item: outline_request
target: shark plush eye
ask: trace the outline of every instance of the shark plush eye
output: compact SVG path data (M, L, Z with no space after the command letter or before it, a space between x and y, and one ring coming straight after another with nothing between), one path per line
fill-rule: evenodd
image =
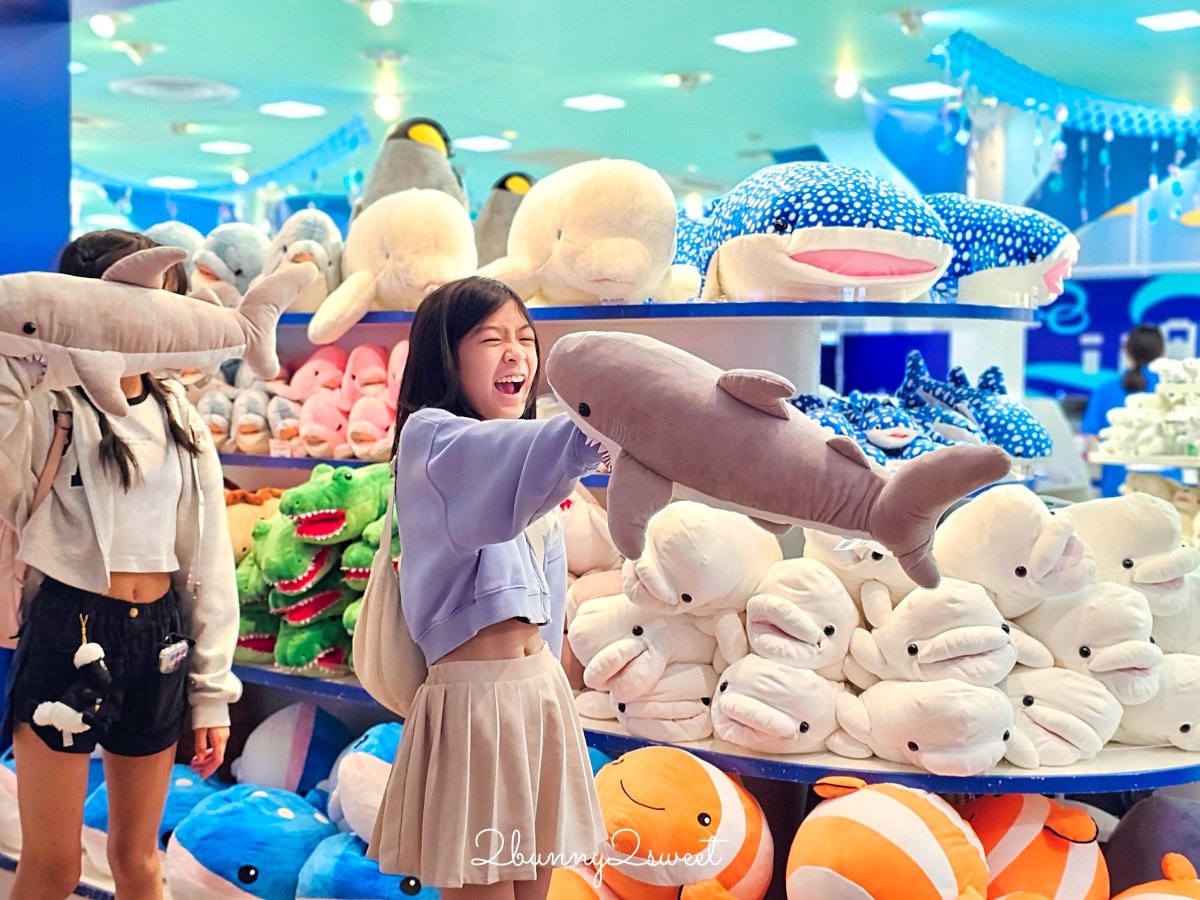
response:
M774 220L773 225L774 231L778 233L786 233L789 227L787 221L782 217Z
M1133 560L1127 558L1122 561L1123 568L1128 569L1132 569L1135 565Z
M1017 577L1023 578L1027 576L1027 568L1024 566L1017 566L1014 571Z
M917 743L913 741L909 741L907 745L909 750L915 752L919 751L919 747Z
M809 723L805 722L800 722L799 729L800 733L807 733L810 729Z
M917 656L919 652L919 649L917 644L914 643L907 646L907 653L911 656Z
M415 896L421 892L422 884L420 880L411 876L409 876L402 879L400 883L400 891L407 896Z
M1084 659L1088 658L1092 655L1092 651L1090 647L1086 646L1079 647L1079 656Z
M836 633L836 627L832 624L825 626L824 631L824 635L831 637Z
M253 884L258 878L259 872L255 867L248 865L244 865L239 868L237 874L238 880L244 884Z
M872 560L877 562L883 560L884 556L881 552L877 551L872 551L871 556Z
M578 412L581 417L586 418L590 416L590 407L585 403L580 403L577 408Z
M693 599L689 593L681 593L681 601L685 603L691 603Z
M712 820L710 815L706 813L701 813L698 817L698 821L701 825L706 827L710 825Z
M643 635L644 631L643 627L639 625L635 625L632 630L632 634L639 637Z
M1032 250L1028 252L1027 257L1029 262L1032 263L1039 261L1040 258L1038 253Z
M1023 706L1027 707L1031 707L1035 703L1034 697L1030 695L1023 696L1022 702Z
M35 323L31 322L26 322L23 326L23 330L25 334L30 335L35 334L37 330Z

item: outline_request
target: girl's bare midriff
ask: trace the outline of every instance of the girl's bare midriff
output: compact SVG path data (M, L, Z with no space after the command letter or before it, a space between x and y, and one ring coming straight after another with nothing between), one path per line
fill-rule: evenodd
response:
M540 651L545 643L536 625L511 619L486 627L459 647L437 660L437 664L458 661L502 660L530 656Z
M115 599L132 603L149 603L158 600L168 592L171 586L171 575L167 573L126 573L112 572L110 576L110 588L106 595Z

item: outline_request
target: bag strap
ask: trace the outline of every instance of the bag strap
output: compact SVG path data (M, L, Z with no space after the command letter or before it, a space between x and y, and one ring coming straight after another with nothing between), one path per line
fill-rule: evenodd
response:
M50 494L62 460L72 428L73 416L71 406L65 395L59 393L57 397L57 408L54 412L55 430L29 511L30 518ZM24 586L28 566L19 560L14 560L14 572L18 584Z
M396 457L394 455L391 461L392 487L389 493L387 508L385 515L380 543L381 549L385 547L390 559L392 534L395 511L395 497L396 491L395 482L397 467Z

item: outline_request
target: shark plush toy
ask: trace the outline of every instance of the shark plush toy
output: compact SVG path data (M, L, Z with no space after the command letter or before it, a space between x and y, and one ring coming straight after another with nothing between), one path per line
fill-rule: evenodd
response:
M350 830L365 840L370 840L402 733L402 726L398 723L383 723L370 728L339 755L333 771L336 783L329 801L329 814L335 822L344 821Z
M681 350L648 337L614 332L585 332L565 336L556 342L545 365L548 382L574 422L590 437L605 444L614 458L608 497L609 527L616 547L630 560L642 556L649 519L668 504L673 494L746 514L767 530L783 534L793 526L816 527L854 537L878 541L891 550L914 581L933 588L940 576L931 552L936 520L953 501L1006 475L1011 467L1003 452L994 447L956 446L912 460L890 478L850 439L831 435L787 402L796 393L793 385L777 375L757 370L722 370Z
M741 301L772 300L912 300L929 290L945 270L952 257L951 239L942 221L925 202L861 170L823 163L793 162L763 168L739 184L715 206L709 230L714 250L707 269L702 299Z
M307 261L317 267L320 276L289 309L294 312L314 312L324 300L341 283L341 258L343 250L342 235L330 216L319 209L301 209L286 220L266 251L262 266L262 278L288 266Z
M1183 654L1168 654L1163 657L1159 677L1159 690L1150 700L1134 705L1127 705L1114 740L1125 744L1156 746L1167 744L1189 751L1200 751L1200 657Z
M960 369L952 370L945 382L932 378L920 351L911 349L906 359L904 382L896 392L897 399L906 407L939 404L959 413L976 425L988 442L1002 448L1014 458L1029 459L1050 456L1053 444L1046 430L1026 407L1008 396L1002 374L995 366L984 372L977 387L972 387Z
M221 897L266 900L294 900L301 869L322 841L337 834L337 829L324 814L300 797L289 792L250 785L239 785L219 792L200 802L175 830L167 846L165 870L167 886L173 900L210 900Z
M1116 732L1123 711L1120 703L1101 682L1078 672L1058 667L1035 669L1019 665L1005 681L1004 688L1013 706L1015 730L1011 742L1028 741L1040 766L1064 766L1095 757Z
M518 209L535 182L533 176L520 172L513 172L504 175L494 183L492 190L474 220L474 226L480 266L484 266L505 255L512 223Z
M294 900L411 900L438 900L440 893L436 888L426 886L413 876L381 874L378 864L366 857L367 843L356 834L340 834L326 839L319 844L300 871Z
M253 281L262 271L270 241L262 231L254 226L243 222L234 222L219 226L207 235L202 247L194 253L191 260L193 265L192 288L207 287L216 295L224 306L237 307Z
M191 226L179 221L172 220L159 223L145 230L145 236L162 246L174 247L184 250L187 255L184 264L190 281L194 271L193 256L203 245L205 240L204 235Z
M158 247L133 253L109 267L101 279L87 279L55 273L33 272L0 276L0 353L14 357L40 356L46 361L45 387L55 391L79 384L101 410L119 417L127 415L130 407L119 385L122 376L162 370L215 369L222 361L241 357L262 378L275 377L280 367L275 351L275 327L282 312L316 277L316 268L305 263L266 279L246 296L239 309L225 309L209 294L209 303L162 290L164 273L184 258L184 251L169 247Z

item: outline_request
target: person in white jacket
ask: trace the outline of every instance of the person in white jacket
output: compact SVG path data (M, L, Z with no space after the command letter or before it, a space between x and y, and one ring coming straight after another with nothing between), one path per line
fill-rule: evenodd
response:
M5 730L13 735L23 847L12 895L27 900L62 900L73 892L81 869L80 839L90 754L98 745L104 749L109 801L108 855L118 896L135 900L162 897L158 831L178 742L189 713L196 746L191 768L206 778L222 764L229 731L228 705L240 697L241 685L230 670L239 621L233 553L225 516L222 473L210 434L177 382L145 373L121 379L132 411L123 418L107 417L76 387L56 394L43 387L44 360L0 357L0 517L21 536L18 557L42 582L26 606L9 677ZM59 271L98 279L116 260L156 244L142 235L110 230L83 235L63 251ZM71 412L69 436L48 497L29 513L60 415ZM168 271L165 289L187 292L185 271Z

